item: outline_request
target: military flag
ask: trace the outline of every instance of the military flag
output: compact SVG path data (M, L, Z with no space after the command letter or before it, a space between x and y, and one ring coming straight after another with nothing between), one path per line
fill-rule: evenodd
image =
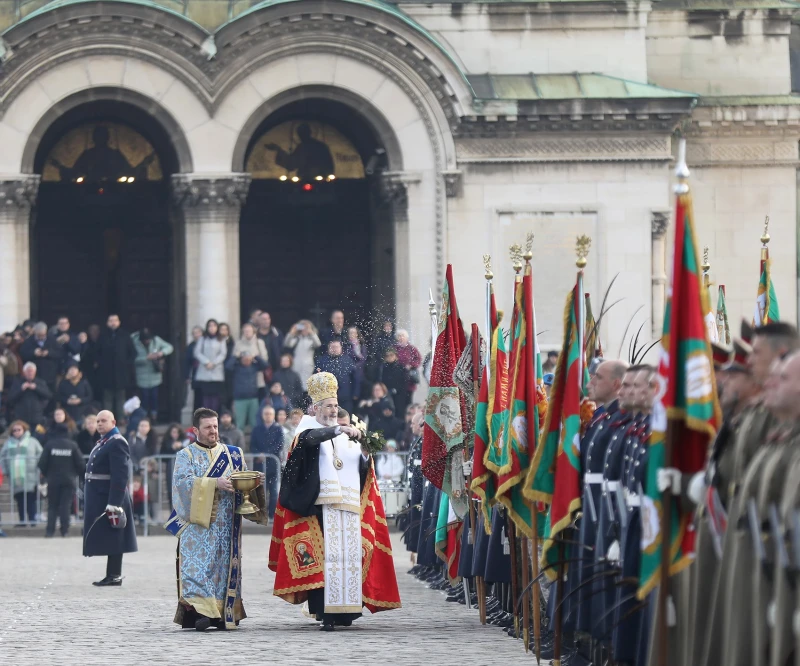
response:
M776 322L780 320L780 312L777 298L773 283L771 279L771 262L766 244L770 241L765 229L765 233L762 237L763 245L761 251L760 278L758 286L756 302L754 313L753 322L753 326L762 326L766 324Z
M657 472L662 467L678 468L684 475L696 473L704 468L709 445L716 433L721 421L713 370L711 348L704 317L708 310L708 292L703 286L695 239L691 197L686 183L685 144L681 145L678 174L683 177L677 188L674 260L665 313L658 373L660 388L653 407L646 484L641 510L642 530L639 598L643 599L660 581L663 554L668 561L669 576L687 567L693 557L695 532L690 527L692 513L682 510L680 502L672 501L665 511L657 485ZM665 543L669 546L669 553L661 553Z
M488 363L484 367L476 413L471 489L481 500L481 506L486 533L491 533L491 516L490 507L495 503L496 481L495 473L500 467L500 451L496 451L497 435L500 430L499 424L507 403L507 362L504 342L495 296L492 290L489 297L490 349Z
M422 453L422 472L433 484L449 495L452 490L448 485L449 477L446 473L452 454L463 450L466 436L463 429L463 398L453 379L454 369L466 345L466 339L458 312L452 274L452 266L448 264L442 292L441 306L430 379L430 386L426 403Z
M559 557L557 548L559 533L571 523L573 514L581 505L580 469L581 402L583 395L586 371L585 364L585 347L586 315L583 294L583 271L579 270L575 286L567 296L564 314L564 335L551 390L546 421L540 442L528 471L525 487L525 495L528 499L548 503L550 507L544 530L545 539L542 551L541 566L551 580L557 579L557 570L551 566ZM580 267L588 251L589 238L583 237L579 240Z
M596 357L603 357L603 351L599 336L599 331L591 306L590 293L585 293L585 303L586 321L584 339L585 339L586 361L587 369L592 360Z
M503 429L499 435L504 441L500 467L497 473L497 488L496 499L503 504L520 532L529 537L533 537L531 508L523 493L524 483L531 457L535 448L539 430L539 409L544 393L538 389L542 381L541 360L537 343L531 266L527 262L524 277L515 283L515 305L512 320L512 349L509 366L510 395L509 404Z
M451 586L457 586L462 578L458 575L458 570L461 548L463 521L459 520L454 510L449 496L443 492L441 494L435 534L435 553L445 565L448 580Z
M725 285L719 285L716 316L717 342L728 347L731 345L731 338L728 318L726 304L725 289Z

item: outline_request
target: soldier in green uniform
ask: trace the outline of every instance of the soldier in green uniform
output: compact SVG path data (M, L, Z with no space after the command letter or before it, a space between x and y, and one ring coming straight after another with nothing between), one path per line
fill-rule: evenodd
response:
M711 601L704 636L698 628L693 639L693 653L702 655L694 664L713 666L720 663L732 664L736 663L749 664L750 656L749 637L745 650L739 649L737 656L745 661L719 662L723 654L737 654L726 641L726 615L730 615L729 582L741 585L730 577L732 569L739 558L737 548L739 541L735 528L743 516L738 496L744 483L745 474L768 433L776 423L775 419L763 403L763 387L773 363L798 347L797 330L792 326L781 321L758 328L754 331L752 349L746 361L755 387L755 395L745 401L737 418L738 422L732 437L732 449L718 465L719 478L727 479L728 527L722 539L722 555L717 576L707 597ZM744 634L731 641L739 645L739 639L746 639ZM745 629L748 636L753 632Z

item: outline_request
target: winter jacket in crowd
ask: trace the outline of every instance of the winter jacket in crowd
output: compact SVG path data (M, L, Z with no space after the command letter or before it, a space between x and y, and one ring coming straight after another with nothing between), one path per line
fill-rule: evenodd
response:
M289 399L292 405L298 405L302 404L304 390L302 382L299 375L291 368L280 368L274 371L272 381L274 383L279 382L283 391Z
M15 494L19 492L30 492L37 489L39 481L39 474L38 463L42 453L42 447L38 440L28 430L19 438L9 437L0 451L0 467L5 478L5 483Z
M46 478L48 485L69 485L75 488L79 477L83 477L85 470L85 463L77 443L69 437L64 427L53 431L46 444L38 462L39 469Z
M81 453L88 456L91 452L97 442L101 437L97 431L91 433L85 429L81 429L78 434L76 440Z
M259 377L263 387L263 371L267 365L266 361L260 356L254 356L251 365L242 364L241 359L234 350L234 354L229 357L225 364L226 368L232 371L232 391L234 400L244 400L258 398L259 382Z
M267 367L268 353L263 340L255 336L249 340L243 337L236 342L226 364L231 363L231 357L239 358L244 355L262 359L265 363L260 367L263 369ZM257 378L257 387L261 388L265 387L265 380L262 372L260 372ZM232 363L229 367L233 367Z
M232 423L229 427L225 427L220 422L219 429L220 437L225 438L228 444L239 448L244 451L246 450L244 433Z
M148 354L161 353L165 357L173 353L174 349L172 345L155 334L146 346L140 338L140 334L138 331L132 334L131 338L136 354L134 363L135 369L136 387L147 389L159 386L163 383L163 368L165 359L147 359Z
M338 398L340 405L348 403L358 397L360 389L359 378L356 368L351 358L344 353L338 356L332 356L326 353L320 359L318 365L323 372L329 372L336 377L338 384Z
M94 397L92 389L88 381L79 374L74 381L63 378L56 389L56 400L76 423L80 422L85 414L86 407L93 401ZM70 403L72 398L76 398L80 402Z
M20 354L23 363L32 362L37 366L37 377L46 382L50 388L54 389L57 376L62 371L62 363L64 356L64 350L52 335L48 335L42 340L37 339L34 334L21 343ZM36 349L40 349L46 356L36 356Z
M12 409L14 417L27 423L32 427L44 424L44 410L53 396L46 382L37 376L33 381L35 388L22 389L24 384L29 383L23 376L18 376L13 382L8 395L8 405Z
M204 336L198 340L194 350L194 356L198 363L195 375L195 382L224 382L225 378L224 365L227 355L227 346L225 341L212 337ZM210 369L205 366L209 363L213 364Z
M322 344L317 334L311 332L307 335L290 335L286 337L285 343L285 347L293 352L293 357L292 369L297 373L301 380L304 392L307 390L307 380L315 371L315 352Z
M268 333L264 334L257 331L257 337L263 341L267 351L268 357L268 362L273 370L278 369L280 358L284 343L284 335L273 325Z
M129 388L132 384L132 370L136 356L136 352L130 334L121 327L114 330L107 327L100 337L98 344L98 375L100 384L104 390L119 390Z

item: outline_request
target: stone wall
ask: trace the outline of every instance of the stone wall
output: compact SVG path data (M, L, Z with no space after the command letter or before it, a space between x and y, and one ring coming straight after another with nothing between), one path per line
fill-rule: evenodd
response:
M665 87L708 95L767 95L786 94L791 91L789 45L791 10L715 10L673 11L654 9L648 17L646 48L648 76L652 83Z
M651 255L653 213L670 209L669 170L665 159L649 161L607 161L592 163L551 162L504 164L471 163L464 166L464 197L449 201L449 260L454 264L462 320L483 322L483 301L484 285L481 254L492 253L498 304L506 313L506 324L510 321L513 277L508 252L510 243L523 243L527 232L535 233L533 248L534 287L540 345L544 350L560 346L564 300L575 279L575 236L585 234L592 236L591 252L585 274L585 290L592 295L594 311L599 314L601 300L612 278L617 277L608 303L620 299L602 328L602 342L612 356L618 352L626 325L634 316L635 330L644 322L642 341L651 339L653 293ZM661 138L664 151L668 151L668 138ZM627 337L622 355L627 354Z
M527 3L406 4L401 5L402 10L426 28L452 52L468 73L548 73L597 72L643 82L647 82L647 64L645 52L645 29L650 3L584 2L548 3L545 7Z

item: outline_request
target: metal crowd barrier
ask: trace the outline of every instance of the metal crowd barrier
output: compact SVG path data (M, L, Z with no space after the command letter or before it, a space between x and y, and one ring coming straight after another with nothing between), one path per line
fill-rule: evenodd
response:
M143 534L148 537L151 529L160 529L172 510L171 488L175 454L150 456L142 459L137 464L129 463L129 490L135 497L140 483L143 490L144 502L134 502L134 519L143 526ZM38 461L25 459L25 472L30 464L36 468L36 478L40 481L32 491L24 492L15 481L16 474L7 474L0 489L0 527L7 527L20 523L33 526L46 524L48 498L43 489L44 481L38 472ZM409 483L408 479L407 452L389 453L382 452L374 455L378 482L387 516L392 517L401 512L408 504ZM266 458L271 459L277 467L280 481L281 461L277 455L245 453L245 459L248 469L265 470ZM72 514L78 523L82 522L84 510L84 479L78 479ZM23 521L9 520L5 516L18 517L16 493L20 493L24 517ZM30 501L35 505L34 518L32 522L28 520ZM268 479L265 478L265 491L269 497ZM8 498L5 504L1 501L6 492ZM90 456L83 456L85 463ZM14 460L8 463L13 467Z
M16 474L3 474L3 483L0 487L0 501L8 491L8 501L4 504L0 502L0 528L23 524L31 526L45 525L47 521L47 516L49 497L46 490L46 481L41 475L38 468L38 460L30 460L25 458L25 478L31 465L35 468L35 473L38 480L35 489L29 491L21 490L15 478ZM76 523L82 522L84 511L84 479L80 477L77 481L76 493L73 499L74 505L70 515L74 517ZM5 516L10 515L18 518L18 502L15 496L20 492L24 517L23 521L15 520L8 520ZM132 487L134 472L133 465L129 464L128 468L129 480L129 487ZM29 515L28 509L32 501L35 508L33 522L28 519ZM88 462L89 456L83 454L84 464ZM13 467L16 463L9 459L9 467Z

